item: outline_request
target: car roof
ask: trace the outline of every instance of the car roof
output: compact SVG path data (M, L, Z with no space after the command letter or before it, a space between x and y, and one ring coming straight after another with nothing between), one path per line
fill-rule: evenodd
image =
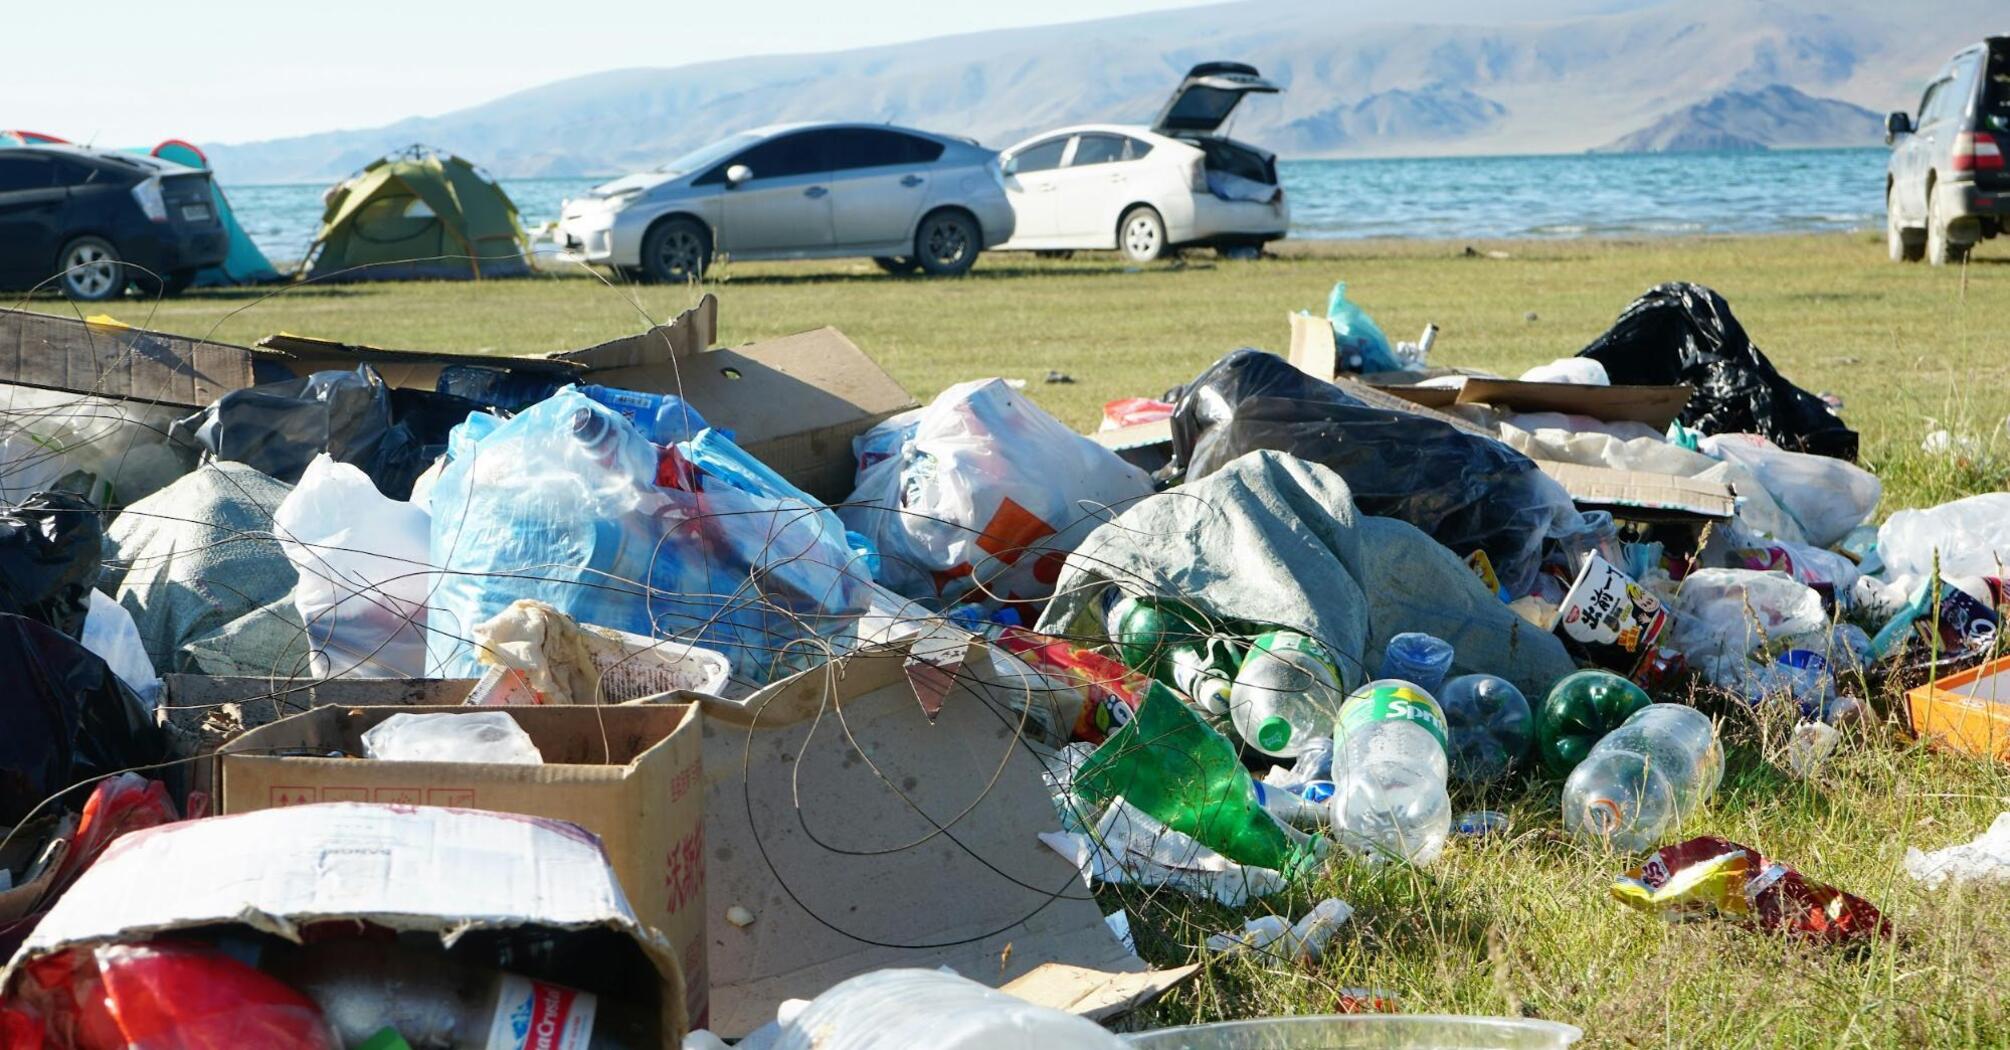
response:
M150 156L73 144L39 143L11 148L46 155L66 156L89 161L110 161L124 164L144 170L167 170L168 164Z
M807 130L829 130L858 128L891 131L948 143L975 146L981 145L972 139L883 122L859 121L811 121L770 124L749 129L741 133L769 137L785 133Z
M1142 125L1100 124L1079 124L1053 129L1028 136L1006 148L1009 151L1040 141L1062 136L1085 133L1103 133L1121 135L1157 143L1173 143L1188 145L1184 140L1154 131Z

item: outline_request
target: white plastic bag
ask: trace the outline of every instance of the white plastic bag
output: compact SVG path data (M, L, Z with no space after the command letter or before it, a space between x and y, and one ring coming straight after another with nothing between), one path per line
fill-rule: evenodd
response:
M1972 496L1924 510L1902 510L1893 514L1880 529L1876 551L1885 566L1881 574L1888 582L1904 577L1923 578L1933 576L1937 555L1940 574L1945 577L1993 577L2010 575L2010 491Z
M361 734L364 757L373 760L542 765L541 751L511 715L500 710L465 713L395 714Z
M79 640L82 645L104 660L111 669L151 711L157 708L163 685L146 652L143 640L132 616L121 604L93 588Z
M1762 436L1750 434L1715 434L1698 442L1703 452L1746 467L1800 526L1806 543L1819 547L1831 547L1874 513L1882 492L1880 479L1862 468L1836 458L1785 451Z
M427 677L426 601L435 577L429 570L430 516L412 505L383 496L363 470L321 454L314 459L273 516L274 533L299 576L292 598L307 629L311 651L309 673L315 677Z
M1766 647L1779 648L1790 641L1820 638L1825 646L1830 626L1817 592L1784 574L1732 569L1701 569L1686 576L1673 606L1674 621L1668 643L1687 657L1689 663L1715 684L1738 688L1746 678L1745 666L1750 655Z
M1602 363L1594 359L1581 357L1560 358L1527 370L1518 379L1523 382L1560 383L1582 385L1611 386L1607 371Z
M878 581L905 597L941 602L945 607L965 602L1037 601L1049 597L1065 557L1092 530L1152 491L1149 477L1108 450L1071 430L997 378L953 385L927 407L897 454L867 467L839 514L848 528L870 539L882 559Z
M1909 847L1904 860L1905 871L1914 879L1934 889L1950 879L1957 883L1977 882L2010 883L2010 810L2000 814L1985 832L1972 841L1929 852Z

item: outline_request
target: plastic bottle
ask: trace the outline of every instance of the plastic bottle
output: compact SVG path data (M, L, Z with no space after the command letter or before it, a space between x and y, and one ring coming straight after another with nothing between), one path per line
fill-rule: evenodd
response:
M1710 719L1692 707L1657 702L1642 709L1598 742L1566 779L1563 796L1563 818L1566 829L1582 837L1610 843L1613 848L1626 851L1644 850L1666 840L1679 824L1714 792L1723 774L1722 751Z
M1063 1047L1084 1050L1122 1050L1128 1044L1092 1021L1049 1007L1040 1006L951 973L926 969L881 969L850 978L823 992L782 1024L773 1050L907 1050L923 1046L939 1050L1017 1050L1028 1047Z
M538 1047L553 1050L640 1050L661 1045L660 1024L653 1011L634 1004L617 1002L576 989L459 962L438 953L414 949L395 942L354 940L322 943L287 950L259 965L314 1000L345 1046L358 1046L386 1027L394 1028L410 1047Z
M1429 693L1435 693L1442 685L1453 661L1454 649L1450 644L1427 633L1407 632L1394 635L1387 644L1378 674L1379 678L1409 682Z
M1293 630L1275 630L1258 635L1235 677L1229 700L1229 714L1236 730L1246 744L1274 757L1293 758L1337 716L1344 696L1340 673L1330 654L1318 641Z
M1620 725L1634 713L1652 702L1639 686L1609 671L1581 670L1565 677L1554 684L1536 713L1536 742L1541 758L1552 774L1568 775L1602 737Z
M1437 695L1447 721L1451 775L1463 783L1482 784L1497 780L1527 755L1534 739L1534 717L1527 699L1515 685L1493 675L1466 675L1451 679Z
M1342 708L1336 725L1335 790L1332 800L1334 829L1341 841L1372 859L1400 857L1419 865L1428 864L1439 855L1449 834L1452 815L1446 785L1448 769L1446 720L1431 694L1403 681L1377 680L1352 693Z
M1116 643L1121 660L1130 668L1150 676L1182 693L1203 710L1216 715L1227 713L1237 664L1232 643L1223 635L1210 629L1203 615L1179 603L1167 600L1125 596L1120 597L1110 606L1105 619L1106 634Z

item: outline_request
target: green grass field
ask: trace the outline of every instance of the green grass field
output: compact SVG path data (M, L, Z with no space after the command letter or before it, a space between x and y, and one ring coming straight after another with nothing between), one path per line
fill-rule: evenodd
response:
M1583 347L1638 293L1661 280L1694 279L1722 291L1758 344L1801 386L1842 396L1846 420L1863 434L1865 463L1886 480L1884 512L2005 486L2010 457L2003 426L2010 407L2010 274L2005 251L1987 246L1965 272L1885 263L1881 238L1858 236L1478 245L1509 257L1464 257L1457 243L1368 243L1293 249L1282 258L1234 264L1205 256L1133 270L1105 257L1054 261L990 255L963 281L889 279L862 263L729 265L714 283L727 343L835 324L923 400L954 381L989 375L1027 378L1029 394L1076 428L1092 427L1105 399L1165 391L1235 346L1285 348L1288 310L1322 310L1329 287L1340 279L1393 337L1412 337L1428 321L1443 327L1435 361L1513 372ZM1307 969L1217 964L1147 1015L1156 1023L1332 1009L1338 989L1363 986L1395 995L1406 1012L1525 1014L1576 1023L1594 1046L2010 1046L2010 887L1922 890L1899 866L1907 845L1935 848L1970 839L2010 804L2010 777L1999 767L1915 745L1891 719L1890 697L1874 697L1878 715L1812 783L1790 779L1778 763L1786 717L1733 718L1729 771L1718 797L1684 829L1738 840L1880 905L1899 929L1897 940L1849 949L1810 948L1715 921L1676 926L1620 907L1605 890L1626 859L1582 847L1559 834L1557 782L1536 780L1493 798L1455 798L1459 809L1490 805L1513 815L1510 833L1478 844L1462 841L1422 872L1334 866L1314 887L1258 906L1300 913L1319 897L1338 895L1359 909L1323 963ZM395 346L522 353L582 346L666 318L694 300L690 289L610 287L579 277L471 284L357 286L189 295L157 306L128 300L109 311L127 322L244 343L279 330ZM1161 895L1105 891L1106 906L1128 908L1145 954L1161 963L1188 961L1205 935L1240 923L1236 915ZM1978 449L1954 458L1923 453L1920 440L1935 428L1974 438ZM1074 377L1072 385L1042 382L1050 368ZM34 308L69 311L62 301L37 299Z

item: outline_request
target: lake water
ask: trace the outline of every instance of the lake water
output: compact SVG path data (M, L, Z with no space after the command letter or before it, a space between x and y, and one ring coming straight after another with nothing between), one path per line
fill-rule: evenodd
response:
M1284 161L1279 168L1292 206L1293 237L1309 239L1400 237L1456 239L1845 231L1881 227L1884 153L1880 148L1781 152ZM276 261L303 257L319 225L323 187L298 185L224 185L234 208L253 240ZM528 228L556 219L562 199L579 194L599 179L503 180Z

